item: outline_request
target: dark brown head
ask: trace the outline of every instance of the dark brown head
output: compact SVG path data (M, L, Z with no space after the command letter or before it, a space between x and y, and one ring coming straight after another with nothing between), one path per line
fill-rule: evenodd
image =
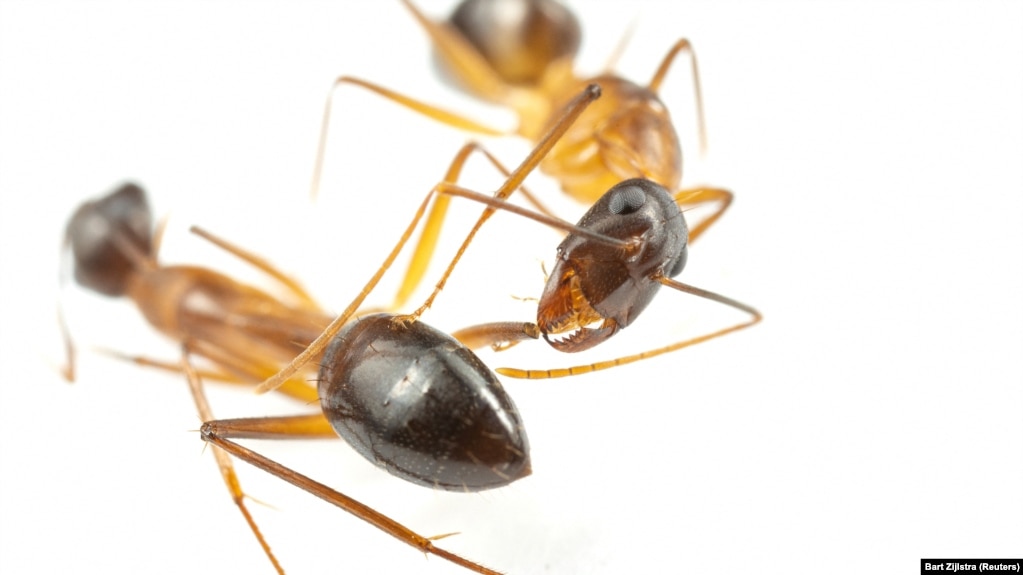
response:
M66 240L70 245L74 261L74 278L80 285L109 296L124 295L128 279L134 272L140 258L149 258L152 250L152 216L144 191L136 184L126 183L103 198L85 203L74 213L66 229Z
M673 277L681 272L686 263L688 231L684 216L672 197L664 187L646 179L631 179L619 183L606 192L578 222L578 226L627 243L625 247L571 233L558 247L558 257L539 302L537 323L546 340L558 351L573 352L588 349L608 339L620 329L632 323L651 301L661 285L656 279L661 276Z
M490 65L507 83L522 86L538 85L549 67L556 61L573 59L578 50L581 34L578 19L566 8L554 0L464 0L456 9L448 22L469 41Z

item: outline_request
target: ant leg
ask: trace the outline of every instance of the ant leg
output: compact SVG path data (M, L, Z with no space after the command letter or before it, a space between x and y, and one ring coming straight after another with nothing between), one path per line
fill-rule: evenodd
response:
M691 67L699 137L701 153L706 153L707 145L706 127L701 86L696 54L688 39L681 38L672 47L661 63L647 87L652 91L656 93L679 52L684 51L688 53Z
M255 389L257 393L263 393L277 389L287 381L300 369L324 350L345 324L355 313L393 263L399 253L412 234L425 212L430 199L434 195L432 190L419 206L411 222L407 227L392 250L378 269L362 288L359 293L353 300L324 330L318 337L314 340L287 365L275 374L269 377Z
M507 131L495 129L479 123L460 115L414 99L399 93L361 79L348 76L342 76L336 79L329 92L321 122L321 127L311 187L311 197L315 198L318 193L322 172L334 96L338 88L344 84L358 86L441 123L460 129L484 135L493 136L508 135Z
M497 210L508 211L569 233L573 233L598 241L622 246L627 242L606 236L588 229L581 228L556 217L531 211L507 202L505 198L514 190L502 188L492 197L446 183L441 183L432 191L441 194L467 198L490 206L482 214L461 245L432 292L423 305L410 314L396 315L392 321L402 324L406 324L416 321L430 306L443 287L474 237L485 221ZM511 340L506 337L510 332L500 324L494 324L495 331L489 335L485 334L486 330L476 331L479 327L466 329L467 346L473 348L490 345L496 348L504 349L523 339L530 337L530 329L521 327L523 323Z
M60 252L60 262L58 278L57 318L64 349L65 364L58 369L66 382L73 383L76 377L75 361L77 353L63 309L63 291L68 282L68 271L72 268L67 259L71 249L71 239L66 231L63 239Z
M161 249L169 218L169 215L166 215L157 222L153 235L151 252L153 255L153 261L155 264Z
M65 362L63 366L58 368L62 376L68 383L74 383L76 376L75 362L76 358L76 349L68 327L62 306L58 300L57 318L65 352Z
M421 282L423 277L435 251L436 245L451 199L448 194L438 195L428 216L405 275L390 310L395 310L403 307ZM470 142L461 148L447 170L443 182L447 184L456 184L466 161L473 152L481 152L506 179L511 176L511 172L488 151L476 142ZM521 185L518 191L543 214L553 217L550 211L546 209L530 191ZM511 190L507 195L515 191Z
M449 186L441 183L430 192L419 206L413 218L385 260L359 293L340 315L336 317L312 343L280 371L263 382L256 390L260 393L269 391L278 387L323 350L360 306L392 264L410 237L425 213L427 205L436 192ZM600 88L596 85L590 85L569 104L567 111L543 138L537 146L505 182L495 196L503 198L522 185L523 180L538 164L554 144L589 104L600 96ZM451 263L424 306L417 310L417 314L421 314L438 294L475 232L495 209L487 208Z
M202 425L201 433L203 440L215 446L218 453L221 449L242 460L300 488L334 505L424 553L432 554L474 572L492 575L498 575L497 572L434 545L433 538L422 536L387 516L348 496L228 439L234 438L285 439L300 437L322 437L329 433L332 437L336 437L323 413L305 416L260 418L208 421Z
M509 176L492 198L499 200L503 200L511 195L516 189L520 188L524 180L539 164L590 102L600 97L600 88L592 83L570 103L563 115L547 134L543 136L527 157ZM474 226L469 232L432 292L418 309L410 314L396 319L407 322L414 321L431 306L433 301L443 288L449 276L480 228L487 221L497 208L491 206L484 210ZM443 182L435 188L443 194L460 188L449 183Z
M484 212L465 239L429 298L414 313L395 316L393 321L405 324L415 321L432 303L435 298L443 288L448 278L477 232L494 211L499 210L507 211L539 222L568 233L573 233L597 241L623 246L626 242L572 224L554 216L535 212L510 203L505 199L512 190L500 190L492 197L447 183L441 183L432 191L445 196L454 196L469 199L489 206ZM496 323L487 328L478 326L464 330L465 344L472 349L489 345L497 349L504 349L523 339L538 337L530 335L536 326L532 324L519 324L510 328L503 323ZM462 340L461 336L455 335L456 339Z
M316 438L335 439L339 438L322 411L312 414L289 416L281 416L208 420L204 422L204 429L208 428L211 435L224 439L268 439L275 440Z
M266 555L273 565L278 574L284 575L284 571L259 529L245 503L245 497L229 456L226 452L215 446L213 452L223 480L235 503ZM212 412L202 386L201 380L188 359L188 347L183 345L181 369L185 372L196 407L202 420L207 421L213 418Z
M714 223L720 218L732 202L734 197L733 192L721 188L702 187L680 190L674 197L676 203L682 208L699 205L710 202L717 203L716 211L689 229L689 242L694 241Z
M308 292L302 287L300 283L284 273L264 258L254 253L215 235L208 231L197 226L190 226L190 232L208 241L218 247L242 260L263 272L280 283L295 295L298 299L307 309L318 310L322 309Z
M209 342L196 341L190 343L193 350L230 373L234 373L243 383L249 384L260 381L274 373L278 366L274 363L262 359L257 354L239 355L239 350L227 351ZM299 378L288 378L277 391L308 404L319 404L319 395L316 385Z
M527 339L538 339L541 334L537 324L529 322L494 322L496 323L481 324L455 331L450 335L472 350L489 346L495 351L503 351Z
M200 354L217 365L220 370L195 370L202 381L214 381L227 384L251 386L253 382L258 382L274 372L274 367L268 364L257 367L253 362L225 354L220 354L205 348ZM115 350L99 349L97 351L105 355L140 366L177 373L183 373L180 362L171 362L123 353ZM317 389L302 380L290 379L277 390L282 394L308 404L316 404L319 400ZM191 351L198 353L200 348L209 346L201 346L196 340L190 343Z
M547 370L525 370L514 368L497 368L495 372L510 377L524 379L545 379L578 375L619 366L650 358L700 343L737 331L747 328L760 322L763 316L754 308L730 298L658 275L654 278L665 286L735 308L747 313L752 317L748 321L696 337L684 340L662 347L606 361L596 362L592 364Z
M506 180L512 176L512 171L507 168L491 153L476 142L467 143L453 161L443 181L452 184L457 184L464 163L467 159L459 156L466 156L473 151L482 153ZM540 213L553 218L554 214L540 201L536 195L522 184L516 189L499 190L494 197L506 198L516 191L521 195ZM445 196L441 196L437 198L438 202ZM473 148L467 152L466 148Z
M183 371L180 362L173 362L132 355L114 350L99 348L94 351L104 355L119 360L128 362L138 366L181 374ZM223 383L240 383L240 381L234 377L222 372L208 370L196 369L197 376L206 381L215 381Z
M450 204L450 197L440 194L436 199L426 220L417 245L414 250L404 277L392 304L392 309L399 309L405 305L409 298L421 281L435 250L443 222ZM461 148L452 161L444 177L443 182L457 182L464 164L472 152L479 151L496 162L488 152L475 142L469 142Z
M634 15L630 23L622 34L617 43L605 62L603 70L603 74L613 74L613 71L618 61L624 53L626 48L634 35L637 23L637 17Z

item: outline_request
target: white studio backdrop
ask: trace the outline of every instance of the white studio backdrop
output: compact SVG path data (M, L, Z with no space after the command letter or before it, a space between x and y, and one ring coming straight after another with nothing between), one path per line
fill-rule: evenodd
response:
M437 493L401 482L371 467L340 442L256 443L258 449L387 513L426 535L461 532L439 544L506 573L916 572L921 557L1023 556L1023 371L1019 351L1023 342L1023 170L1023 7L1014 2L647 2L572 2L584 29L579 68L597 73L633 21L636 29L616 69L642 83L680 36L692 39L700 58L711 148L702 157L695 149L687 66L679 61L663 89L687 153L685 183L724 185L737 193L731 211L692 249L684 280L755 305L766 315L762 326L657 359L576 379L505 383L527 421L535 475L506 489L475 495ZM467 135L353 89L338 94L321 197L310 202L308 188L324 99L334 76L353 74L504 127L515 119L458 94L436 77L426 37L399 2L16 2L0 1L0 303L4 381L0 388L0 572L51 573L97 566L111 573L270 573L270 566L233 508L196 431L200 425L181 379L106 358L98 348L173 360L176 348L151 332L129 303L104 300L57 284L62 227L75 206L131 178L147 187L158 215L171 214L162 259L213 266L257 283L266 281L186 232L195 223L253 249L300 278L331 310L341 310L364 283ZM272 477L238 464L258 522L288 572L458 573L459 569L418 552ZM550 263L559 234L503 213L486 229L425 320L449 330L480 320L530 319L530 301L541 290L541 261ZM642 319L586 358L601 359L652 347L743 318L740 314L665 291ZM222 417L300 412L293 402L212 388L213 409ZM538 344L483 358L493 366L552 367L577 363ZM79 348L79 381L69 386L56 373L63 356L55 314L60 295ZM566 217L576 219L583 208L557 195L554 182L539 176L529 183ZM525 157L529 145L512 138L484 142L510 165ZM462 206L449 223L448 251L477 208ZM499 181L491 170L473 168L466 185L491 192ZM386 305L396 280L391 276L371 300ZM451 3L421 5L439 17Z

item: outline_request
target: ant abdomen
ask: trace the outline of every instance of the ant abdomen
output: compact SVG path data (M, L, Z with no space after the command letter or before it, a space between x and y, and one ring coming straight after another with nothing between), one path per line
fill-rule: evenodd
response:
M421 485L456 491L477 491L504 486L531 473L528 440L516 408L493 373L471 351L450 336L419 321L405 325L395 322L392 314L372 314L346 325L325 351L319 375L319 392L322 408L335 430L366 458L399 477Z
M152 216L144 191L136 184L126 183L114 192L100 199L83 204L73 215L66 229L66 240L70 245L74 260L74 277L79 284L102 294L115 297L125 294L128 282L140 260L149 256L152 249Z

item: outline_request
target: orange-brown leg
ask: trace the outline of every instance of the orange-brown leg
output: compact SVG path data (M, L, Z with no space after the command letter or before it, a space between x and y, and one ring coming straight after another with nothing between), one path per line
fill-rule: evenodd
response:
M595 85L590 85L567 106L564 114L547 134L542 137L527 157L510 175L494 195L495 199L503 200L510 196L515 190L520 188L525 178L534 170L590 102L599 97L599 88ZM414 321L431 306L433 301L443 288L452 271L479 230L495 211L495 207L488 207L483 212L464 240L432 292L421 306L412 313L396 319L400 321ZM457 190L461 188L443 181L437 188L442 191Z
M425 222L418 242L414 250L407 270L392 305L391 310L400 309L406 304L411 295L421 282L435 249L450 202L449 196L440 195L436 198L429 214ZM471 142L461 148L452 161L444 177L443 182L457 182L466 161L474 151L479 151L493 159L491 155L477 143Z
M300 283L277 268L266 259L252 252L234 244L208 231L197 226L191 226L190 231L213 244L265 273L286 287L306 309L317 310L322 309Z
M402 308L419 285L433 256L436 246L450 203L450 196L443 193L437 196L426 220L419 241L414 249L410 263L393 303L389 310L393 311ZM488 151L476 142L471 142L462 147L451 162L442 182L446 184L457 184L465 163L473 152L481 153L507 180L512 173ZM518 191L542 213L552 217L551 213L543 206L529 190L521 186Z
M277 389L287 381L311 360L324 351L328 344L347 322L353 316L393 263L422 218L433 195L432 191L422 202L415 213L412 221L407 227L392 250L381 265L346 308L340 313L308 347L301 352L287 365L275 374L269 377L255 389L257 393L263 393Z
M471 349L478 349L484 347L490 347L495 351L501 351L509 348L524 340L537 339L541 336L538 326L534 323L528 322L495 322L472 326L453 332L452 336Z
M208 348L199 353L217 366L218 370L195 370L199 377L203 380L251 387L255 383L274 373L275 366L268 364L260 365L223 354L211 353ZM144 367L179 373L183 372L180 362L172 362L128 354L122 352L104 349L96 349L100 353ZM306 382L292 378L278 389L279 393L298 400L306 404L315 404L319 401L317 389ZM190 348L194 354L205 348L197 342L190 342Z
M321 127L310 194L314 198L318 195L326 150L334 97L335 92L343 85L358 86L441 123L460 129L483 135L494 136L508 135L508 131L496 129L482 124L455 113L417 100L364 80L348 76L342 76L336 79L329 92L321 122Z
M694 207L709 203L716 204L713 212L695 225L691 225L689 229L689 241L693 242L720 218L733 201L734 196L732 192L723 188L701 187L681 190L675 194L674 198L677 204L684 210L689 207Z
M700 77L695 51L688 39L682 38L675 43L662 61L648 85L648 89L656 93L667 74L676 56L683 51L689 55L692 73L692 77L701 153L705 153L707 148L707 133L706 129Z
M76 349L70 333L60 300L58 300L57 318L64 349L64 364L58 368L61 375L68 383L73 383L76 378L76 370L75 366L76 358Z
M246 496L242 489L230 458L226 452L215 446L213 452L221 475L234 503L239 510L266 555L279 575L284 575L283 568L273 553L246 505L245 500ZM188 360L188 352L183 347L183 358L181 366L186 375L193 398L201 419L207 421L213 419L213 414L202 387L201 379Z
M723 336L727 334L747 328L760 322L762 317L759 311L736 300L661 276L654 278L665 286L735 308L750 315L749 320L726 328L639 353L590 364L562 368L538 370L526 370L515 368L496 368L496 372L509 377L525 379L542 379L572 376L615 367L654 357Z
M221 449L242 460L300 488L338 507L424 553L432 554L474 572L491 575L497 575L497 572L434 545L433 540L438 539L425 537L366 505L241 445L230 440L230 438L288 439L302 437L323 437L329 434L335 436L326 419L321 413L315 415L224 420L211 420L203 424L201 432L203 440L215 446L218 453Z
M603 69L603 75L614 75L614 69L622 55L623 55L635 32L637 22L635 16L625 29L618 41L606 60Z

